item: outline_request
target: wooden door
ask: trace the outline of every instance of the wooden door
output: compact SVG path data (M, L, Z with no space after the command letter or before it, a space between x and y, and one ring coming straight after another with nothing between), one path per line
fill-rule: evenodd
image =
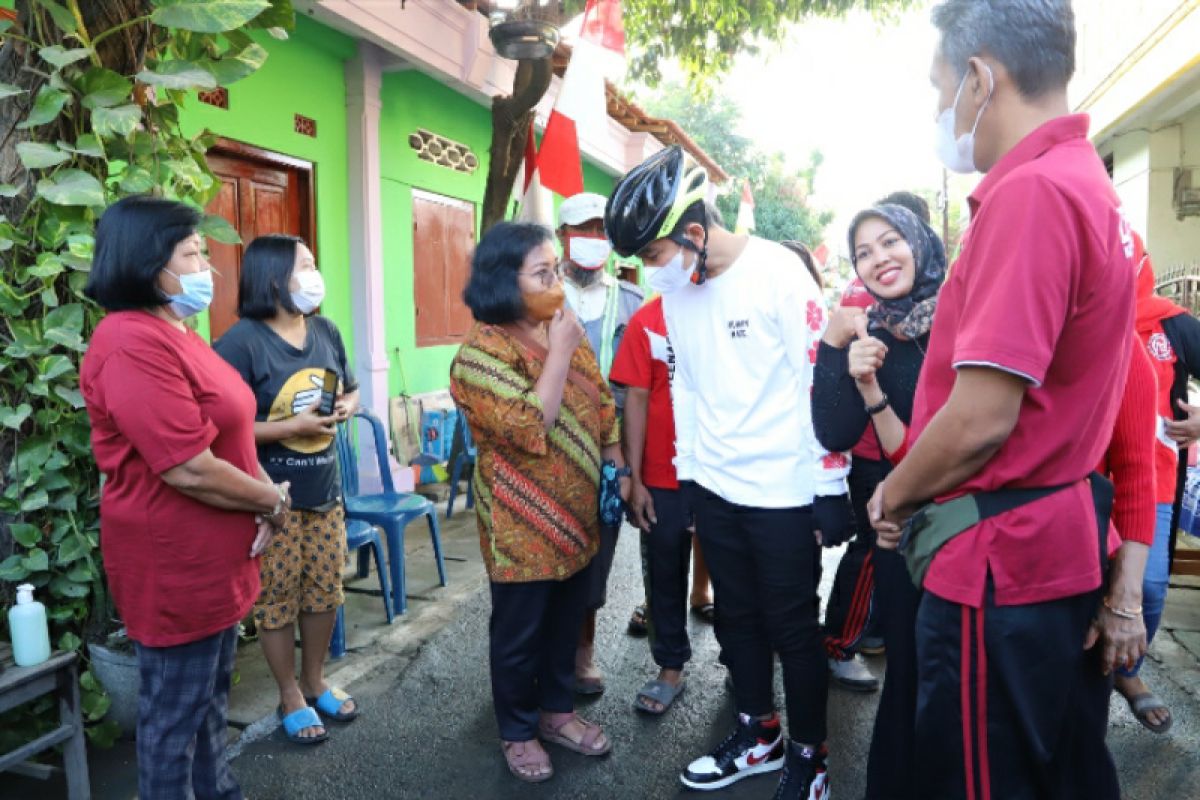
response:
M461 299L470 273L470 255L475 241L475 206L470 203L415 189L413 193L414 301L417 346L426 346L457 343L464 339L473 322L472 314Z
M208 165L222 181L220 192L209 205L208 212L222 216L237 230L244 244L249 244L256 236L279 233L301 236L315 252L313 208L313 169L310 163L233 142L223 141L208 153ZM214 298L210 313L210 336L214 341L236 322L237 294L244 246L224 244L210 240L207 245L214 270Z

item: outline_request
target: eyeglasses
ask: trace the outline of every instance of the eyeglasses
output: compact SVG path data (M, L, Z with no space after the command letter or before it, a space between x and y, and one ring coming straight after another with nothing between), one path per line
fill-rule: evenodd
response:
M518 275L529 278L538 282L543 286L548 288L553 286L558 281L558 275L553 269L547 268L541 268L532 272L518 271Z

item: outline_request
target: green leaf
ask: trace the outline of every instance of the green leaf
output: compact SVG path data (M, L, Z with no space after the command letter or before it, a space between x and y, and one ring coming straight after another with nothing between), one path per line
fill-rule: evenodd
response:
M93 52L90 48L83 48L65 49L60 45L53 45L39 49L39 56L56 68L61 68L76 62L90 57Z
M61 307L47 314L43 322L44 330L48 333L53 330L60 329L75 332L82 331L84 320L84 305L79 303L73 303Z
M78 561L67 573L68 578L73 581L79 583L87 583L95 579L95 572L87 561Z
M19 429L32 412L32 407L26 403L22 403L14 409L6 407L0 407L0 425L15 430Z
M109 749L115 744L121 733L119 725L113 720L107 719L96 725L84 726L90 744L101 749Z
M158 0L158 5L151 18L153 23L164 27L177 28L204 33L220 33L241 27L272 6L267 0Z
M17 144L15 149L25 169L45 168L55 166L70 160L70 154L63 152L52 144L25 141Z
M79 390L75 388L61 385L54 386L54 393L62 399L70 404L74 409L81 409L85 407L85 403Z
M30 570L25 567L23 558L20 554L15 554L10 556L0 563L0 580L14 582L24 580L29 574Z
M40 379L46 381L51 381L60 376L74 371L74 366L68 358L62 355L53 355L42 359L38 364L38 371Z
M204 68L212 74L219 85L226 86L252 74L262 67L268 55L267 51L258 44L252 42L248 47L235 52L227 53L217 60L208 60L203 63Z
M73 652L79 649L82 645L82 641L79 636L74 633L68 631L61 636L58 643L58 649L67 652Z
M130 80L114 71L99 67L93 67L84 74L81 86L83 95L82 104L86 109L108 108L125 102L132 92L133 84Z
M57 597L81 598L86 597L90 592L90 585L73 582L66 575L58 575L53 577L50 583L51 590Z
M134 104L128 104L109 108L105 107L94 109L92 117L93 132L102 137L117 136L124 137L136 130L142 119L142 112L140 107Z
M94 134L82 134L73 146L63 141L58 142L59 148L66 151L92 157L103 158L105 153L99 140Z
M97 720L103 717L107 712L111 706L111 700L107 694L100 692L93 692L82 698L81 699L81 709L89 721Z
M23 129L27 129L43 125L56 120L70 97L67 92L44 85L38 92L33 106L26 119L16 127Z
M26 90L11 84L0 82L0 100L13 96L26 93Z
M57 26L64 34L71 34L76 32L77 28L75 19L71 12L63 5L53 0L37 0L37 3L47 10Z
M20 188L11 184L0 184L0 197L9 198L17 196L20 192Z
M201 235L223 244L241 244L242 240L236 229L226 220L218 215L208 214L204 218L196 230Z
M30 548L34 547L41 541L43 533L41 529L31 524L23 523L14 523L9 526L10 532L14 540L26 548Z
M200 65L185 61L171 61L160 65L155 71L143 69L136 75L137 79L147 84L167 89L185 90L196 89L211 89L217 87L217 80L212 73Z
M253 28L279 28L284 29L282 38L286 39L286 31L294 30L295 22L295 14L293 0L270 0L270 8L255 17L248 27ZM271 35L279 38L273 31Z
M69 564L81 558L89 553L91 549L85 538L77 534L65 538L59 548L57 563L64 565Z
M89 173L76 169L67 169L56 174L51 178L43 179L37 183L37 193L51 203L64 206L101 206L105 204L105 197L103 188L99 181Z
M27 553L22 560L23 566L30 572L35 572L46 571L49 567L49 559L47 553L43 550L39 548L34 548Z
M119 186L123 192L133 194L147 192L156 185L153 175L143 167L136 166L129 169L125 175L120 181Z

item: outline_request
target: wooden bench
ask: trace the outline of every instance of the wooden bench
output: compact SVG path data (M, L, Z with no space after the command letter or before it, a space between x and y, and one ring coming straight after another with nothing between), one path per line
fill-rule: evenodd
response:
M9 659L0 673L0 714L52 692L58 697L60 727L0 757L0 772L9 771L40 778L47 778L54 770L43 765L25 763L32 757L61 743L69 800L88 800L90 793L84 729L82 720L76 663L78 657L73 653L55 653L44 663L31 667L16 667Z

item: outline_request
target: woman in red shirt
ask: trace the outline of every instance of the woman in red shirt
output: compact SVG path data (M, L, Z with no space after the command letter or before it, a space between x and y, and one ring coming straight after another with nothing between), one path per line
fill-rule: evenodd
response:
M109 312L96 328L81 368L81 388L91 422L93 454L105 478L101 501L101 545L108 582L119 613L136 648L140 674L137 746L140 797L242 797L225 759L226 717L239 620L248 613L259 591L258 557L291 505L287 484L273 484L257 462L254 434L254 397L240 376L183 321L205 309L212 299L212 276L197 229L201 216L188 205L137 195L115 203L100 219L86 294Z

